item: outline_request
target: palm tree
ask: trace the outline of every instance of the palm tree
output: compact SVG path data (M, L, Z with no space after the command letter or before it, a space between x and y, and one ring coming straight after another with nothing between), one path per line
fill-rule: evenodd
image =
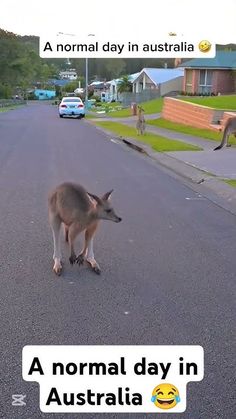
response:
M119 93L127 92L131 92L132 90L132 84L129 79L129 76L127 75L122 77L120 83L119 81L118 89L117 89Z

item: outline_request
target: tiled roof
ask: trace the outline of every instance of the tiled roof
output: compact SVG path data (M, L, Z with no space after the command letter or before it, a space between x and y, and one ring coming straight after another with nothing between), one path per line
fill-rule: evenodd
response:
M216 52L216 56L213 58L198 58L190 60L181 64L178 68L182 67L185 68L205 68L226 69L236 69L236 51L229 52L225 51L220 51Z

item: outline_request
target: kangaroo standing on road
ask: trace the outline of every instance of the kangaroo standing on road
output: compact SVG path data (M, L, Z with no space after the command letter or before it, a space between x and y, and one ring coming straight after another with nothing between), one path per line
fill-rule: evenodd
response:
M144 113L144 109L139 106L138 107L138 118L136 126L138 136L140 133L142 136L145 132L145 122Z
M232 117L227 120L224 130L222 140L219 146L217 146L213 151L221 149L225 144L227 146L225 147L230 147L230 144L228 143L229 139L229 136L233 133L236 138L236 117Z
M65 227L65 240L69 242L70 250L70 255L69 260L71 264L78 263L79 265L83 264L85 257L95 273L100 274L101 270L94 257L93 248L93 237L98 226L100 220L109 220L118 223L123 220L116 215L110 203L110 196L112 191L108 192L101 198L95 195L88 193L81 185L69 183L65 183L60 185L53 190L49 196L49 221L52 229L54 246L54 252L53 256L54 262L53 271L60 276L62 269L60 243L60 229L62 222ZM85 230L85 237L83 250L77 257L74 250L74 242L77 236Z

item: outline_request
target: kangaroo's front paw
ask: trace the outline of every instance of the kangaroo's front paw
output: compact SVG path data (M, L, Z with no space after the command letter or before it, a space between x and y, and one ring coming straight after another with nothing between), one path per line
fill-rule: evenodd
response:
M60 261L55 261L53 268L54 273L58 276L60 276L62 271L62 265Z
M82 265L84 262L84 258L83 254L81 254L77 256L76 261L79 265Z
M94 272L98 275L102 274L101 273L101 271L100 267L94 258L88 258L87 261L88 263L91 267L93 271Z
M72 266L77 260L76 255L75 254L71 254L70 258L69 256L69 261Z
M96 266L91 269L98 275L102 274L101 273L101 269L97 266Z

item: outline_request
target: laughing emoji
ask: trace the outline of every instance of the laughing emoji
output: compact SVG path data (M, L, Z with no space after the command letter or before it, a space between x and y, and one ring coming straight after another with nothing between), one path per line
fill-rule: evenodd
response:
M198 46L200 51L204 53L206 53L210 51L211 49L211 43L207 40L202 40L201 43L200 41Z
M173 385L171 384L163 383L155 387L152 393L152 397L151 400L155 405L161 409L170 409L176 406L179 401L180 403L180 398L178 389Z

